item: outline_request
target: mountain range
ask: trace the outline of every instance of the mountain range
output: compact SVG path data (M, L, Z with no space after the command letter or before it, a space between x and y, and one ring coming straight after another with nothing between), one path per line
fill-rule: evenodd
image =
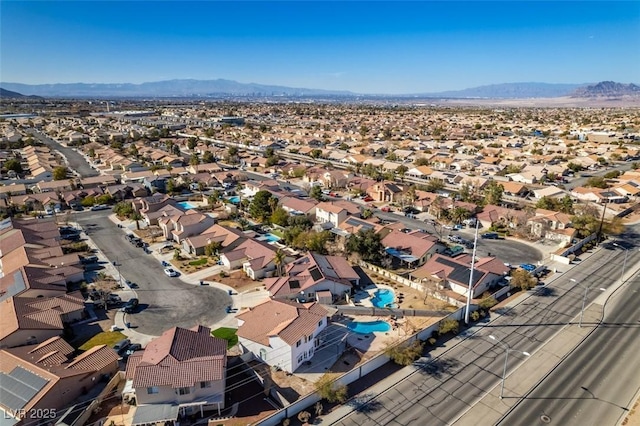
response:
M399 95L370 95L344 91L300 88L252 83L242 83L226 79L207 80L183 79L152 82L137 84L130 83L114 84L67 83L31 85L18 83L0 83L3 89L0 97L16 97L21 94L28 96L79 98L131 97L154 98L180 97L187 98L227 97L231 96L246 97L332 97L353 98L357 97L436 98L467 99L515 99L569 97L580 98L634 96L640 96L640 86L606 81L591 85L587 84L555 84L530 82L497 84L474 87L463 90ZM16 95L10 96L11 91Z

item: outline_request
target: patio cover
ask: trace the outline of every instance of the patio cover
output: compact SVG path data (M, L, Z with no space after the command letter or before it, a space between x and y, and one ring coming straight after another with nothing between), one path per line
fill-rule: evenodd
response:
M385 250L388 254L401 260L405 262L412 263L418 260L420 259L407 253L402 251L399 251L393 248L385 248Z
M152 404L150 405L142 405L137 407L132 420L132 426L149 424L153 424L158 422L177 421L179 406L170 404Z

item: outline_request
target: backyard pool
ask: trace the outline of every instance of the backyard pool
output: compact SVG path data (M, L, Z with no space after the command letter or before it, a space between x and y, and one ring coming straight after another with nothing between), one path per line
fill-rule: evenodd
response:
M183 201L176 204L186 210L193 209L194 209L198 206L196 206L187 201Z
M239 204L240 202L240 196L232 196L227 198L228 201L233 204Z
M394 300L394 294L393 290L387 289L380 289L376 291L371 299L372 304L376 307L381 308L392 307Z
M280 237L270 233L268 233L263 236L264 240L265 240L269 242L276 242L280 241Z
M391 330L391 326L388 322L381 320L376 320L378 321L362 322L352 321L347 324L348 329L358 334L368 334L374 332L386 332Z

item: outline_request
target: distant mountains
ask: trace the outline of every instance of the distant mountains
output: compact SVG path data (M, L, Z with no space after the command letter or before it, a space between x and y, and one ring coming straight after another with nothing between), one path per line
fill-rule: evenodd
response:
M576 89L571 95L572 97L583 98L593 98L604 97L608 98L627 97L640 97L640 86L636 85L632 83L628 84L624 84L611 81L604 81L593 85L590 85Z
M49 97L195 97L226 96L314 96L333 95L354 96L352 92L299 88L251 83L240 83L236 81L220 79L214 80L202 80L184 79L182 80L172 80L134 84L129 83L117 84L92 84L84 83L31 85L18 83L0 83L4 88L23 93Z
M134 84L130 83L116 84L94 84L84 83L31 85L18 83L0 83L3 88L2 97L10 97L6 93L24 94L28 96L80 98L165 98L170 97L193 98L222 97L236 96L241 97L294 97L391 98L482 99L515 99L571 97L581 98L604 97L616 97L628 95L639 95L640 87L633 84L624 84L606 81L595 84L555 84L530 82L497 84L475 87L462 90L428 93L388 95L367 95L346 91L300 88L252 83L241 83L236 81L223 79L207 80L181 79Z
M446 98L486 98L493 99L497 98L508 99L539 98L549 98L567 96L579 88L587 84L559 84L528 82L521 83L508 83L480 86L462 90L423 94L422 96Z
M26 96L20 93L0 88L0 98L22 98L26 97Z

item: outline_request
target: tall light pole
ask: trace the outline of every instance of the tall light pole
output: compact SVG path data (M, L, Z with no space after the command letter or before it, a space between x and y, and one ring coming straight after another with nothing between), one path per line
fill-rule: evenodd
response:
M575 279L571 278L570 281L575 283L581 287L584 288L584 293L582 303L581 311L579 321L579 328L581 328L584 314L584 312L586 301L587 294L591 287L580 285ZM599 288L600 291L606 291L606 289L604 288Z
M500 399L503 399L504 388L509 354L512 350L510 346L506 343L497 338L493 335L487 336L501 345L505 348L505 360L504 364L501 384L500 395ZM516 351L521 353L526 356L530 356L531 354L527 352L523 351Z
M624 258L623 267L621 272L620 281L623 282L624 275L627 261L627 258L629 250L626 248L614 242L613 245L622 249L625 250L625 254Z
M470 269L468 290L465 313L465 324L469 325L470 308L470 304L472 296L473 288L473 274L475 262L477 244L479 225L480 221L476 220L476 225L474 243L474 248L473 248L471 264Z

